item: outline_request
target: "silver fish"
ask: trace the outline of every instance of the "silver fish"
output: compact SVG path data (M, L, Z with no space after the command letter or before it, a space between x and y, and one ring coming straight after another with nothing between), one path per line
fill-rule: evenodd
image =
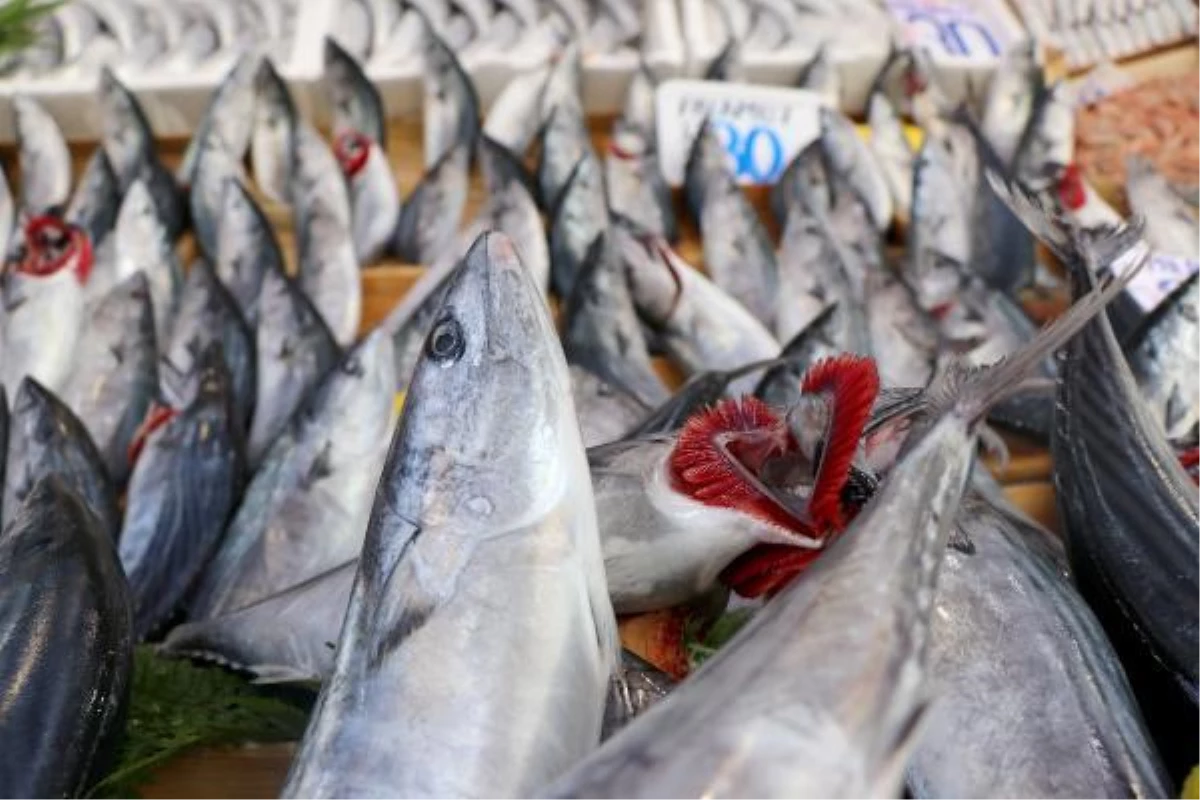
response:
M907 141L899 118L885 96L877 93L870 97L867 108L868 120L871 130L868 145L875 157L887 182L895 212L901 218L907 220L911 211L914 162L914 155Z
M245 471L238 423L233 411L233 390L218 344L212 343L196 359L194 381L198 388L188 405L155 418L158 425L148 429L130 479L124 524L119 541L119 555L129 581L134 604L134 633L139 641L151 633L179 606L215 548L239 496Z
M255 334L257 388L255 410L247 441L247 457L250 465L255 468L286 424L301 401L338 360L338 347L320 315L303 291L281 270L270 269L264 273L260 292L259 319Z
M1145 220L1145 235L1150 244L1158 250L1178 256L1195 260L1200 258L1200 223L1193 208L1175 194L1163 176L1157 172L1152 163L1144 157L1133 155L1126 159L1126 194L1132 212Z
M251 328L256 328L259 320L259 298L268 273L282 273L285 269L285 262L273 229L262 210L241 182L233 178L226 178L216 244L214 267L217 275L236 301L246 321Z
M939 357L941 341L937 325L920 307L914 292L900 277L886 269L870 271L866 280L866 298L863 310L870 336L870 346L879 369L881 385L885 387L924 387L932 377Z
M774 250L758 216L729 169L727 155L711 125L706 122L692 144L686 165L685 190L702 235L705 268L716 284L740 302L761 321L771 327L774 321L779 279Z
M53 209L61 209L68 201L72 186L73 165L66 141L55 119L36 101L23 95L17 95L11 99L17 140L21 179L21 204L29 215L38 215Z
M144 272L136 272L115 287L92 308L77 346L73 367L62 389L61 397L85 425L102 456L108 472L117 487L123 486L130 471L129 448L137 431L158 391L157 350L152 303L149 281Z
M250 150L255 182L268 197L276 202L285 203L290 201L289 193L292 143L298 122L298 115L291 95L270 59L266 58L259 65L255 80L254 122L250 142Z
M1173 441L1193 443L1197 442L1200 420L1200 359L1194 346L1200 326L1198 277L1196 273L1175 290L1131 336L1124 345L1129 364L1151 414L1161 422L1167 437Z
M486 229L501 231L511 239L518 252L522 264L529 270L537 285L548 289L550 282L551 263L545 228L535 199L519 174L513 175L508 169L515 159L514 155L484 136L480 140L479 157L480 167L489 197L478 214L478 219Z
M571 108L569 104L562 104L550 109L540 135L540 157L537 170L537 181L542 207L549 210L556 208L574 169L581 160L598 160L582 112Z
M598 744L607 687L618 654L615 621L605 591L590 484L571 400L567 369L542 295L502 234L484 235L455 275L418 367L378 492L332 675L326 683L283 790L283 797L345 794L528 794L559 774ZM492 720L486 725L470 725L480 735L447 747L447 731L462 732L464 720ZM469 419L445 413L447 398L458 398L456 406L471 409ZM507 599L501 608L478 593ZM457 406L465 396L481 401Z
M491 105L483 125L483 135L516 153L523 153L536 136L540 121L539 109L542 93L550 73L549 65L542 65L518 73L508 81Z
M467 199L469 176L468 171L471 151L467 143L461 143L446 151L437 163L428 171L406 199L401 210L392 239L392 250L397 257L407 262L427 265L433 263L453 240Z
M575 166L562 189L557 202L550 211L549 248L552 284L560 299L570 297L583 269L588 250L595 238L603 232L608 225L609 215L605 197L604 180L600 164L589 149Z
M883 231L890 225L894 209L887 179L871 149L859 138L852 123L837 110L823 107L820 111L820 142L827 159L830 171L841 176L846 183L858 196L866 208L872 222L878 230Z
M605 183L610 210L638 221L643 227L670 242L678 241L678 228L670 189L662 175L656 151L651 139L645 134L622 119L614 124L605 161Z
M218 138L210 137L201 145L192 174L192 181L188 197L193 231L201 253L212 261L217 258L219 231L225 211L224 204L226 199L227 187L230 182L239 182L245 179L241 165L230 156Z
M586 448L615 441L629 433L649 412L650 408L628 392L612 384L584 368L572 365L570 369L573 402L579 419L582 439Z
M383 102L378 90L367 77L357 60L333 39L326 37L324 48L324 60L327 89L333 116L331 127L334 137L352 131L365 135L385 150L387 146L386 119Z
M384 331L376 330L346 355L302 404L267 452L219 546L194 589L188 606L191 618L207 618L248 606L329 570L360 553L375 488L387 449L396 380L391 340Z
M191 186L196 162L203 147L210 139L215 138L225 153L235 162L240 162L249 148L255 125L255 78L259 71L261 55L247 52L239 57L213 93L197 128L185 151L176 174L177 181L184 186Z
M382 147L365 134L345 129L335 140L333 147L348 186L356 257L360 264L370 264L379 258L390 244L401 212L401 200L398 187L388 158Z
M479 103L473 83L462 67L454 53L433 31L428 30L423 52L425 82L424 131L424 155L426 167L431 170L450 152L457 147L464 146L469 150L473 147L481 126Z
M1013 163L1016 178L1031 190L1042 191L1051 187L1065 168L1074 161L1074 135L1075 107L1066 82L1060 81L1042 89L1035 98L1033 111L1020 140Z
M960 277L968 268L970 258L969 201L968 191L958 179L948 146L936 136L925 137L914 164L913 204L908 245L909 261L905 269L908 280L913 286L924 310L936 313L953 301L959 289Z
M89 282L87 289L89 297L96 301L125 279L139 271L146 275L151 293L155 323L156 339L162 347L166 345L177 311L183 283L183 272L169 234L159 218L149 191L140 180L134 182L125 194L113 234L116 257L108 273L97 272Z
M7 262L13 244L20 234L17 221L17 209L8 180L0 169L0 260Z
M115 225L121 201L121 191L114 172L102 147L97 147L88 162L64 213L64 220L85 229L94 250L100 247ZM5 213L0 208L0 221ZM11 221L5 231L11 230ZM0 193L7 190L6 184ZM1 229L4 223L0 222Z
M1038 45L1032 37L1028 42L1015 45L1006 53L1000 66L993 75L982 107L981 130L1006 168L1011 168L1023 133L1033 113L1035 98L1041 89L1043 81L1041 68L1038 63Z

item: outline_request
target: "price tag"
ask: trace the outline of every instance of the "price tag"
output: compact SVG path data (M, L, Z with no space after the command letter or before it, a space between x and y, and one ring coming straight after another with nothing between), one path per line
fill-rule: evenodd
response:
M1147 264L1131 281L1125 290L1138 304L1147 313L1153 310L1169 296L1176 288L1200 269L1200 262L1195 260L1163 253L1154 253ZM1114 272L1121 273L1133 266L1135 262L1130 259L1123 263L1119 262L1113 266Z
M712 122L729 156L729 163L739 183L745 185L773 183L796 154L819 135L819 109L825 101L815 92L789 88L694 80L668 80L659 87L656 98L658 156L665 179L673 186L682 185L687 158L696 135L706 118Z
M993 63L1003 55L1013 43L1012 26L1001 19L1002 12L981 0L885 0L890 14L904 26L906 39L917 46L926 48L938 63L955 62Z

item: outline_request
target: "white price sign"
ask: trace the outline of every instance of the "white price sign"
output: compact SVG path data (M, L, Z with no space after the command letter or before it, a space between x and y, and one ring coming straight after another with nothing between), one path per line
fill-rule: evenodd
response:
M903 26L911 44L925 48L939 61L991 63L1002 56L1012 44L1009 27L1002 22L989 4L974 0L885 0L888 10Z
M666 180L676 187L683 183L686 161L696 135L706 118L712 123L728 154L730 166L740 184L772 184L797 153L819 135L819 109L824 102L820 94L798 89L695 80L669 80L660 85L656 96L657 140L660 165Z
M1200 269L1200 263L1193 259L1162 253L1153 253L1148 263L1131 281L1125 290L1145 312L1150 312L1166 299L1176 288ZM1114 265L1114 272L1123 272L1133 266L1136 262L1130 259L1127 263Z

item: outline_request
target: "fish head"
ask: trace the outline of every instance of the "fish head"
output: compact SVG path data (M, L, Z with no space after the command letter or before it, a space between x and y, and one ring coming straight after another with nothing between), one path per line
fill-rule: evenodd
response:
M495 530L506 530L516 521L528 519L551 499L557 499L572 478L573 449L582 448L565 358L541 291L519 259L512 241L494 231L478 237L452 276L407 391L390 463L379 492L392 494L387 501L403 518L440 526L462 522L476 529L484 518ZM386 487L389 474L404 476Z
M259 64L254 78L255 110L256 125L260 125L282 137L289 131L296 118L295 106L286 85L269 57L264 57Z
M93 526L96 522L83 500L56 472L40 478L26 493L15 514L0 536L0 562L3 566L3 578L14 585L35 586L46 581L48 571L69 570L73 559L77 558L82 539L80 523L90 518Z
M31 447L44 448L59 440L65 431L75 429L77 425L70 410L48 389L36 380L27 376L21 382L14 400L9 422L13 441L24 441L24 450ZM12 476L13 480L19 481L22 476ZM24 493L18 492L20 498Z
M117 225L118 229L145 232L151 226L157 223L158 213L153 197L145 181L139 178L133 181L126 192L121 204L118 214Z
M669 320L677 306L683 290L683 276L680 271L687 267L679 262L664 240L639 228L635 222L614 215L618 223L611 227L611 239L618 258L623 265L631 295L639 312L650 324L663 325Z
M438 130L454 131L457 143L463 143L472 146L478 134L480 125L479 103L473 83L448 45L431 29L427 29L423 51L425 78L425 102L424 111L427 127L431 124L428 120L439 120L435 126Z
M150 127L143 111L135 96L116 76L112 69L106 66L101 70L99 82L99 95L102 114L102 145L122 186L126 188L136 175L143 161L150 155L152 144Z
M22 259L17 263L16 272L26 276L47 277L69 270L81 285L86 283L94 263L94 256L89 236L83 229L56 216L46 215L29 218L24 229L24 253Z
M728 171L728 156L715 127L707 117L698 131L690 149L685 169L689 183L696 181L701 186L714 172Z

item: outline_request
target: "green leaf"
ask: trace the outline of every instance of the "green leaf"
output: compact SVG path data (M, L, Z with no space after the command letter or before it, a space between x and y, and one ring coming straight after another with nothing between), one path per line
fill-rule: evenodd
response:
M18 51L27 47L35 41L37 35L36 26L39 21L63 4L67 0L10 0L0 5L0 54Z
M189 662L157 656L151 646L139 646L135 653L134 671L126 731L114 770L91 790L92 797L132 797L158 766L194 746L296 740L302 735L307 721L310 696L303 704L285 698L280 689L253 685L246 679L216 666L196 666Z
M724 613L704 633L691 625L685 630L685 645L688 655L691 669L694 670L726 643L753 617L754 609L742 608Z

